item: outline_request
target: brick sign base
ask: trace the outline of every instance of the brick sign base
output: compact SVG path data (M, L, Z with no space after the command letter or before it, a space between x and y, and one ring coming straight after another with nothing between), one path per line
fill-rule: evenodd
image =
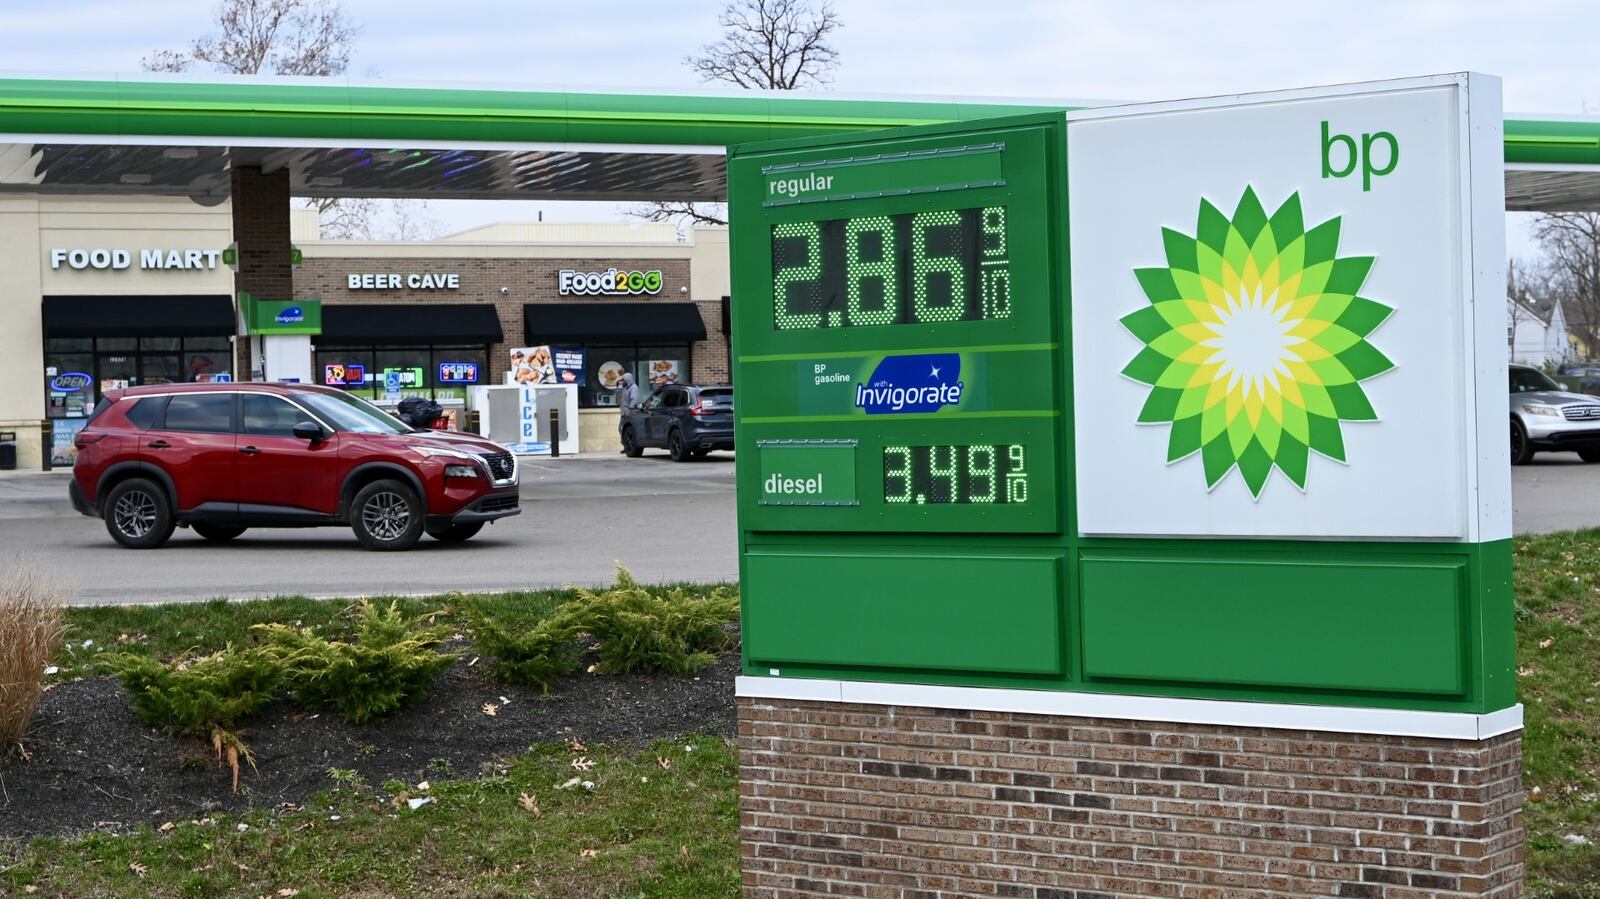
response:
M1087 899L1130 896L1206 899L1509 897L1522 896L1523 844L1520 730L1484 740L1398 737L741 697L739 707L744 896L764 899L826 895L920 899L964 896Z

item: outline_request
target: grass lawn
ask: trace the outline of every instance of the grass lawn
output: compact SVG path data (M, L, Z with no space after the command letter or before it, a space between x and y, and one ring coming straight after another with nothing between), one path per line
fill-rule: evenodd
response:
M1527 712L1524 739L1525 786L1529 793L1525 816L1528 835L1528 896L1567 899L1600 897L1600 741L1600 529L1515 540L1515 578L1517 601L1517 647L1519 694ZM1569 835L1588 840L1587 845L1568 843Z
M737 769L734 749L719 738L693 738L638 750L540 745L482 779L435 781L423 792L414 784L362 784L343 772L329 772L329 792L302 808L182 821L125 835L0 842L0 893L78 896L421 896L728 897L738 896ZM1528 802L1528 895L1534 899L1600 898L1600 536L1600 530L1516 539L1517 651L1521 700L1526 706L1525 765ZM298 598L246 604L217 603L163 608L74 609L60 676L99 673L101 647L169 656L189 649L209 649L246 639L250 624L267 621L335 623L347 606ZM408 611L455 621L473 603L535 620L571 594L548 592L491 596L447 596L401 601ZM416 810L394 802L400 796L436 799ZM596 762L589 771L572 768L580 756ZM518 799L525 794L538 806L535 812Z
M414 784L364 785L347 772L329 771L329 790L301 808L174 821L127 835L96 834L74 839L38 838L25 844L0 842L0 895L26 895L32 885L40 896L103 897L362 897L401 896L498 897L679 897L691 899L738 896L737 767L733 750L722 739L697 738L656 744L639 752L545 744L483 778ZM413 811L408 800L433 799Z

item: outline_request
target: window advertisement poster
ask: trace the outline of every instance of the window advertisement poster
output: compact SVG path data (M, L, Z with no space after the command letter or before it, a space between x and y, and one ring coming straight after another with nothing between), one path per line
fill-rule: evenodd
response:
M571 384L582 387L586 385L586 346L551 346L556 383Z
M75 443L76 435L87 425L87 420L83 418L65 419L55 422L52 427L51 452L51 466L71 467L74 463L78 452Z
M324 365L323 383L328 386L362 386L367 382L365 365L353 363L328 363Z
M657 359L646 361L645 366L650 385L657 387L680 384L680 361L673 359Z
M552 384L557 383L551 347L547 345L511 348L510 353L510 370L516 384Z
M470 384L479 382L478 363L470 361L439 361L438 366L438 382L445 384Z

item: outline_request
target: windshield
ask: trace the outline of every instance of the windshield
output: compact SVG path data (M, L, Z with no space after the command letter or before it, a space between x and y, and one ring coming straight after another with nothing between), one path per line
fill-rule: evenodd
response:
M369 402L347 394L318 393L297 393L294 397L321 416L337 430L349 432L377 434L401 434L412 433L413 429Z
M1510 370L1510 385L1512 393L1517 393L1539 391L1556 391L1560 389L1550 378L1536 369L1514 368Z

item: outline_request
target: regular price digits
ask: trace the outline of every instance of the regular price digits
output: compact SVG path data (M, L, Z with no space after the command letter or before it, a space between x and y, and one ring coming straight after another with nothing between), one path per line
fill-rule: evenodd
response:
M885 446L884 451L884 496L886 502L896 504L1024 504L1029 497L1025 447L1019 443L1002 445L932 446Z
M772 229L774 328L780 330L929 323L1009 318L1011 310L1010 275L1004 206L778 224Z

